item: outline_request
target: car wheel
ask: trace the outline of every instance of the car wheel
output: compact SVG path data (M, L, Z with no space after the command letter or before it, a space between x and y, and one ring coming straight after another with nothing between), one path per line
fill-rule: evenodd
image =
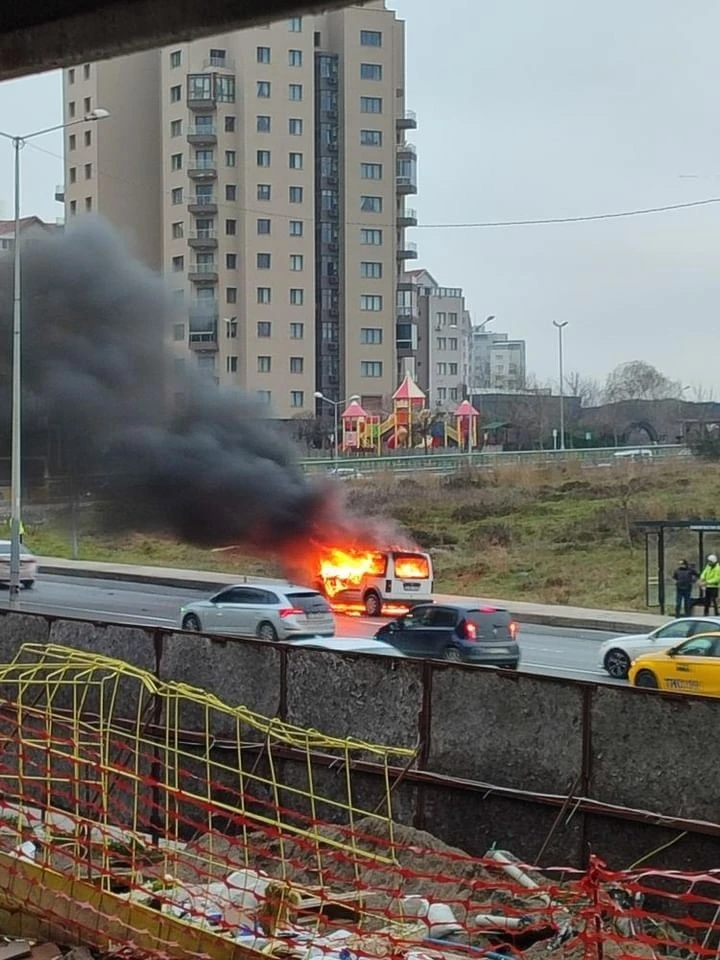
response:
M457 647L452 646L448 646L444 652L444 659L453 662L459 662L463 659L460 651Z
M609 650L604 659L604 666L608 674L615 679L627 679L630 666L630 659L626 653L617 647Z
M183 629L188 631L199 632L202 630L199 618L194 614L190 614L184 617L182 624Z
M656 676L649 670L640 670L635 679L635 686L650 689L658 689L659 685Z
M257 638L266 642L276 642L278 639L278 635L273 625L269 622L262 622L257 629Z
M32 589L34 585L34 580L25 580L21 582L24 589Z
M365 595L364 602L365 612L370 617L376 617L380 616L382 608L381 600L378 594L374 591L370 591Z

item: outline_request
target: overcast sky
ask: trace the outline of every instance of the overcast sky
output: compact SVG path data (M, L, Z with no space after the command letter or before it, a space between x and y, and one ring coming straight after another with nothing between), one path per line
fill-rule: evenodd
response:
M579 216L685 202L720 195L720 130L718 126L720 5L716 0L612 0L593 5L561 0L389 0L407 22L408 56L407 104L419 114L419 130L410 134L419 151L420 189L413 201L425 226L413 232L420 246L420 261L442 285L464 287L475 320L496 314L495 328L528 340L528 367L542 380L557 378L557 349L552 320L566 320L566 367L600 379L617 363L643 358L686 384L714 385L720 335L720 205L603 222L518 227L443 229L432 224ZM51 74L0 85L0 113L4 130L13 134L61 121L60 75ZM28 146L24 158L23 213L52 218L63 214L52 194L62 178L61 137L51 134L36 143L51 155ZM0 216L11 216L11 149L0 144Z

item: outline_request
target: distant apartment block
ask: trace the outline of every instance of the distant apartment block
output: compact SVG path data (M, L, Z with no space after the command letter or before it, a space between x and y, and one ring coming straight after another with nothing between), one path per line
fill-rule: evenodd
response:
M316 391L335 401L357 394L367 409L380 409L397 386L397 289L405 264L417 255L405 232L418 221L405 199L417 192L417 156L406 135L417 123L405 106L404 24L379 0L322 15L301 17L96 64L79 65L64 71L65 118L71 120L100 105L112 115L100 125L77 125L66 132L65 206L67 218L97 210L123 231L139 258L165 274L178 308L168 337L178 365L193 364L219 385L242 388L260 397L280 419L317 412Z
M526 345L524 340L510 339L507 333L486 330L484 324L472 328L470 336L470 390L490 390L498 392L516 392L524 389L526 380Z

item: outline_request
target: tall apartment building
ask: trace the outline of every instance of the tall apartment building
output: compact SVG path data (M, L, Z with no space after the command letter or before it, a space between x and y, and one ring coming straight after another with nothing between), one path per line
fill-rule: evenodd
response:
M67 131L65 199L67 217L96 209L127 234L139 257L163 271L178 302L178 314L168 336L179 364L192 362L220 384L257 393L281 419L316 411L315 391L334 401L358 394L366 408L381 408L396 387L396 293L404 262L416 255L404 232L418 221L405 207L405 197L417 191L416 155L405 134L417 124L405 107L404 24L378 0L333 12L290 20L64 71L65 117L71 119L100 106L111 112L104 122Z
M433 409L452 411L467 394L469 381L470 337L471 323L462 288L441 287L426 269L408 271L401 279L398 292L398 362L403 372L410 372L425 392Z
M470 385L472 390L491 390L501 392L515 392L524 390L526 379L526 344L524 340L510 339L507 333L486 330L484 323L472 328L470 340L471 357L470 362Z

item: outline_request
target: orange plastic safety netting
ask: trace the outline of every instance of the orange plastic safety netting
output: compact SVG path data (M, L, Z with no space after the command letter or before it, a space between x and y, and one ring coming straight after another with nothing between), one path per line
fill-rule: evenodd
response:
M63 943L83 943L100 951L152 957L291 957L300 960L383 958L558 957L716 958L720 939L720 873L610 872L596 859L588 872L524 867L510 853L493 849L480 860L394 821L393 771L413 761L413 752L334 738L228 707L202 691L164 682L122 663L59 647L26 645L12 664L0 665L0 934L48 937Z

